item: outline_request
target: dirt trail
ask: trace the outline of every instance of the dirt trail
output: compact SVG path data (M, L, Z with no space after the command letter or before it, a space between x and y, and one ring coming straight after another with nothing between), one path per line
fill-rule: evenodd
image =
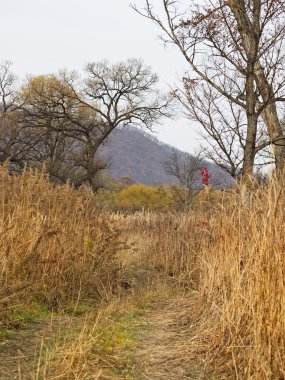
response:
M147 312L141 319L142 327L138 337L138 347L134 356L136 364L134 379L139 380L147 379L156 380L181 380L186 379L199 380L208 378L202 370L203 366L191 357L191 351L190 347L191 341L191 336L189 336L189 326L184 326L178 316L179 312L190 306L185 299L175 299L159 303L154 309Z
M203 363L199 361L191 344L194 334L195 326L191 326L187 313L191 310L192 296L181 295L179 289L175 288L172 277L147 267L141 263L137 264L137 257L133 256L130 260L127 256L122 279L122 287L125 292L130 295L130 301L132 304L132 298L144 298L146 293L146 299L152 306L146 308L136 321L137 325L134 347L127 353L134 365L127 377L121 374L118 378L115 370L114 375L107 376L108 366L103 370L101 376L97 379L124 380L182 380L186 379L197 380L211 379L203 370ZM31 379L36 367L41 344L45 344L76 319L80 322L80 317L69 316L55 317L52 322L48 320L34 323L30 326L18 332L13 339L8 339L0 347L0 380L27 380ZM183 320L183 313L187 315Z
M138 317L137 322L138 327L135 345L135 349L130 352L134 365L131 377L103 376L98 378L107 379L158 380L182 380L186 379L199 380L210 379L203 371L203 364L198 362L191 352L191 324L188 319L184 322L180 312L189 310L191 299L174 295L162 300L156 300L153 305ZM58 316L51 320L36 322L18 332L14 338L7 339L0 352L0 380L31 380L36 371L37 360L40 350L41 344L46 344L64 329L69 328L70 323L74 324L74 318L80 324L80 317L64 316Z
M136 294L151 292L165 294L163 300L154 299L154 306L146 311L137 321L140 327L136 339L136 350L131 354L135 363L132 380L182 380L186 379L199 380L205 380L211 378L203 370L204 365L197 357L195 348L191 347L195 326L192 328L187 311L191 310L193 303L193 294L181 295L179 288L175 285L174 280L165 273L159 273L153 268L145 268L143 263L138 265L140 254L143 258L143 253L139 252L137 257L133 257L133 262L127 262L125 267L126 273L126 282L131 286L131 290ZM186 312L186 318L182 317Z

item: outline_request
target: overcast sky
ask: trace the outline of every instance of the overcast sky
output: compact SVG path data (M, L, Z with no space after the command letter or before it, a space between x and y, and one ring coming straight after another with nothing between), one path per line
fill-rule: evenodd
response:
M56 72L62 68L81 70L87 62L93 62L108 58L112 63L129 58L141 58L160 75L162 89L169 85L174 85L184 73L187 67L175 47L164 47L158 36L160 31L150 22L134 12L129 5L131 1L139 5L144 1L142 0L0 0L2 16L0 26L1 43L0 48L0 60L12 60L14 72L24 79L26 74L42 74ZM161 140L175 146L180 149L191 152L199 145L199 136L194 131L193 123L180 119L168 121L161 126L155 128L157 132L156 136Z

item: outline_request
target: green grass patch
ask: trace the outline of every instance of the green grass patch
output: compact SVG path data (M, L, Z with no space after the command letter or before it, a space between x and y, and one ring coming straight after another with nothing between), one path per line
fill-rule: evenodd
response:
M110 372L110 376L119 377L128 380L133 380L133 375L134 365L133 352L136 346L138 333L141 327L139 318L144 312L143 308L138 310L126 311L113 311L107 319L97 327L95 334L99 336L97 337L93 352L109 364Z
M34 302L24 305L19 305L16 309L12 309L10 313L8 315L8 324L12 326L15 325L22 327L25 325L35 322L42 319L46 318L50 313L47 306L36 302Z
M72 302L66 305L63 310L64 313L69 314L76 316L80 316L85 315L93 309L94 309L94 305L91 306L87 304L79 304Z
M16 338L17 334L15 331L8 329L4 328L0 328L0 353L3 352L5 352L7 347L6 348L6 344L8 340L12 340Z
M15 331L9 329L1 328L0 331L0 342L1 340L14 339L17 335Z

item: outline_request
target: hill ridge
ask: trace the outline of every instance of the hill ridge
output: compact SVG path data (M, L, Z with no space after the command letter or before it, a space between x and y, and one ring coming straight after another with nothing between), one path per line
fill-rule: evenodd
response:
M175 151L182 156L188 154L172 146L162 142L156 137L147 132L138 129L134 127L129 126L122 129L118 129L113 131L108 140L107 144L100 148L99 154L106 160L110 162L108 172L117 179L124 177L130 177L134 182L146 185L172 184L177 183L176 178L167 174L163 166L164 161L169 160L171 152ZM221 187L226 187L233 183L233 179L227 173L223 171L213 163L205 160L205 164L208 168L211 177L219 180Z

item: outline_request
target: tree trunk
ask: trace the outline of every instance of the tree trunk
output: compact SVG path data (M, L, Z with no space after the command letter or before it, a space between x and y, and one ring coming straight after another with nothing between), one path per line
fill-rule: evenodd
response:
M256 54L255 57L254 72L256 85L261 96L264 104L268 104L264 110L263 115L268 131L269 136L273 144L273 150L275 158L276 170L280 177L284 170L285 166L285 138L278 140L274 145L274 141L283 135L282 129L278 115L276 105L274 101L275 95L271 84L265 74L264 70L259 61ZM260 27L260 17L262 4L260 0L257 0L254 9L252 22L248 17L244 0L228 0L228 4L237 22L239 32L242 39L243 44L248 60L253 54L253 49L256 48L256 53L258 50L259 40L261 32Z
M96 148L92 143L90 140L87 144L87 159L86 166L87 176L87 180L89 184L93 191L95 191L97 190L97 186L95 178L96 172L95 166L94 164L94 160L96 152Z
M248 58L247 70L246 85L246 102L247 124L247 131L245 148L244 153L244 162L243 167L242 174L245 180L249 177L251 178L253 174L253 170L255 157L256 153L256 146L257 124L258 118L256 110L256 104L257 100L255 92L254 79L254 65L255 57L254 42L253 40L252 49L252 54Z
M280 175L284 172L285 166L285 138L282 137L284 133L278 116L276 104L273 100L274 100L274 93L272 87L269 83L259 62L257 62L255 68L256 80L259 92L263 100L263 103L268 103L263 113L264 120L267 126L269 136L272 142L273 151L275 158L275 162L277 174ZM277 138L278 140L274 142Z

